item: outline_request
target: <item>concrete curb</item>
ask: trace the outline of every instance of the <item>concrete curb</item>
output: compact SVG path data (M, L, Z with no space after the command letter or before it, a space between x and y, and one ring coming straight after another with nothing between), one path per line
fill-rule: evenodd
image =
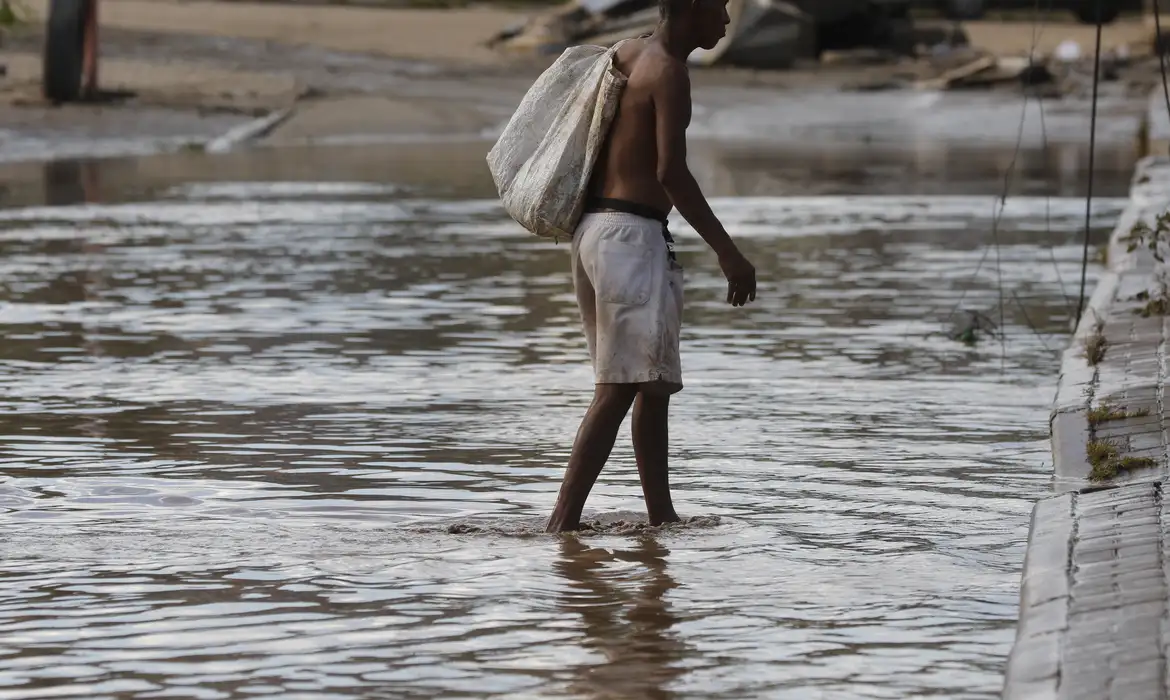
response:
M1170 317L1143 317L1135 313L1143 304L1133 296L1151 286L1162 265L1143 247L1130 252L1125 241L1137 221L1152 222L1159 213L1170 211L1170 158L1146 158L1137 165L1131 188L1131 202L1119 220L1108 243L1108 268L1094 291L1063 359L1050 422L1056 496L1039 501L1033 510L1028 547L1021 578L1020 615L1016 638L1006 669L1003 697L1010 700L1072 698L1170 698L1170 680L1165 679L1170 623L1165 623L1169 571L1166 552L1170 529L1162 498L1164 482L1170 477L1170 441L1166 428L1167 340L1170 336ZM1121 473L1103 482L1089 481L1088 441L1109 441L1123 457L1151 457L1156 467ZM1107 342L1103 359L1091 365L1083 353L1085 339L1100 332ZM1106 405L1149 414L1089 420L1090 410Z
M1021 584L1020 619L1017 630L1017 640L1008 661L1003 698L1008 700L1056 697L1059 681L1059 664L1062 633L1067 629L1069 582L1067 558L1072 546L1075 524L1073 518L1075 494L1066 494L1039 502L1033 511L1031 533Z
M1161 340L1134 338L1135 331L1152 335L1148 318L1136 323L1132 311L1141 305L1131 301L1136 293L1148 287L1157 263L1146 249L1128 252L1125 240L1138 220L1151 222L1156 214L1170 207L1170 159L1148 157L1138 163L1131 185L1131 204L1122 214L1108 242L1108 270L1102 277L1089 300L1069 347L1064 352L1057 394L1050 420L1054 470L1054 491L1071 491L1101 487L1106 484L1090 482L1086 444L1097 435L1087 419L1089 410L1104 403L1126 403L1129 408L1148 408L1153 412L1161 407L1161 388L1158 371L1138 373L1128 371L1130 356L1125 357L1126 369L1118 373L1115 367L1116 354L1136 344L1143 346L1153 343L1158 358L1162 357ZM1100 366L1091 366L1083 354L1084 342L1099 329L1110 340L1113 351ZM1150 469L1137 473L1123 475L1107 483L1120 484L1157 477Z
M1033 529L1021 592L1021 617L1016 644L1008 664L1003 698L1013 700L1053 700L1057 699L1102 700L1167 697L1165 676L1167 637L1163 632L1167 610L1166 538L1167 510L1160 483L1143 483L1082 494L1066 494L1041 501L1034 510Z

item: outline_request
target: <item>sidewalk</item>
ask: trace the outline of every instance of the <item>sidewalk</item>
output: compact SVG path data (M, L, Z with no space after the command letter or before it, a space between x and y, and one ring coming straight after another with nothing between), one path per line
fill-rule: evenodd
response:
M1070 347L1065 352L1052 421L1055 496L1041 501L1035 508L1022 580L1020 615L1016 642L1008 663L1004 693L1006 699L1079 698L1099 700L1170 697L1166 658L1170 635L1167 568L1170 563L1170 511L1163 496L1169 474L1164 393L1167 372L1166 343L1170 328L1170 300L1155 281L1159 271L1167 269L1142 246L1128 253L1126 239L1140 220L1152 225L1156 216L1170 209L1170 160L1150 157L1139 164L1131 193L1131 202L1113 234L1108 248L1108 269L1091 298ZM1141 310L1165 298L1168 303L1144 317Z

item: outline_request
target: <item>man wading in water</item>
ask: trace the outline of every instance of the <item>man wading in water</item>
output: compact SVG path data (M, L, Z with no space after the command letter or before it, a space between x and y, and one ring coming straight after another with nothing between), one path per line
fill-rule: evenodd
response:
M616 116L594 169L586 209L572 239L572 268L575 289L595 373L595 396L578 432L558 499L546 529L551 532L576 530L589 493L611 452L621 423L633 404L633 445L651 525L679 520L670 497L667 466L669 396L682 388L679 342L682 307L682 269L674 259L673 242L666 228L667 216L673 205L712 248L729 283L727 302L739 307L756 298L755 272L713 213L686 163L686 131L691 119L690 81L685 60L698 46L710 50L722 37L729 19L725 0L659 0L662 21L654 34L624 43L614 57L615 68L628 77Z

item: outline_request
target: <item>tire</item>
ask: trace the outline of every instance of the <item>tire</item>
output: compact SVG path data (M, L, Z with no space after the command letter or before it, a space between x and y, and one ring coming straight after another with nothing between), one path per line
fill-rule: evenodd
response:
M1081 23L1092 24L1108 24L1117 19L1121 11L1115 0L1082 0L1076 9L1076 14ZM1100 17L1098 17L1098 5L1100 9Z
M979 19L983 16L985 11L984 0L945 0L943 7L944 14L950 19L959 20L975 20Z
M45 97L54 102L69 102L78 100L81 96L86 51L87 29L90 22L94 21L93 0L50 0L43 56L42 88Z

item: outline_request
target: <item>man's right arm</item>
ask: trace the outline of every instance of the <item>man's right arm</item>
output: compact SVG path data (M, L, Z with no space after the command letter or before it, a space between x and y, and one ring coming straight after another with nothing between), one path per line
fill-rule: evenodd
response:
M755 270L738 249L722 225L714 214L687 164L686 131L691 119L690 80L684 65L666 65L654 95L657 149L657 177L673 204L687 221L709 245L718 257L720 265L729 283L728 302L738 307L755 298Z

